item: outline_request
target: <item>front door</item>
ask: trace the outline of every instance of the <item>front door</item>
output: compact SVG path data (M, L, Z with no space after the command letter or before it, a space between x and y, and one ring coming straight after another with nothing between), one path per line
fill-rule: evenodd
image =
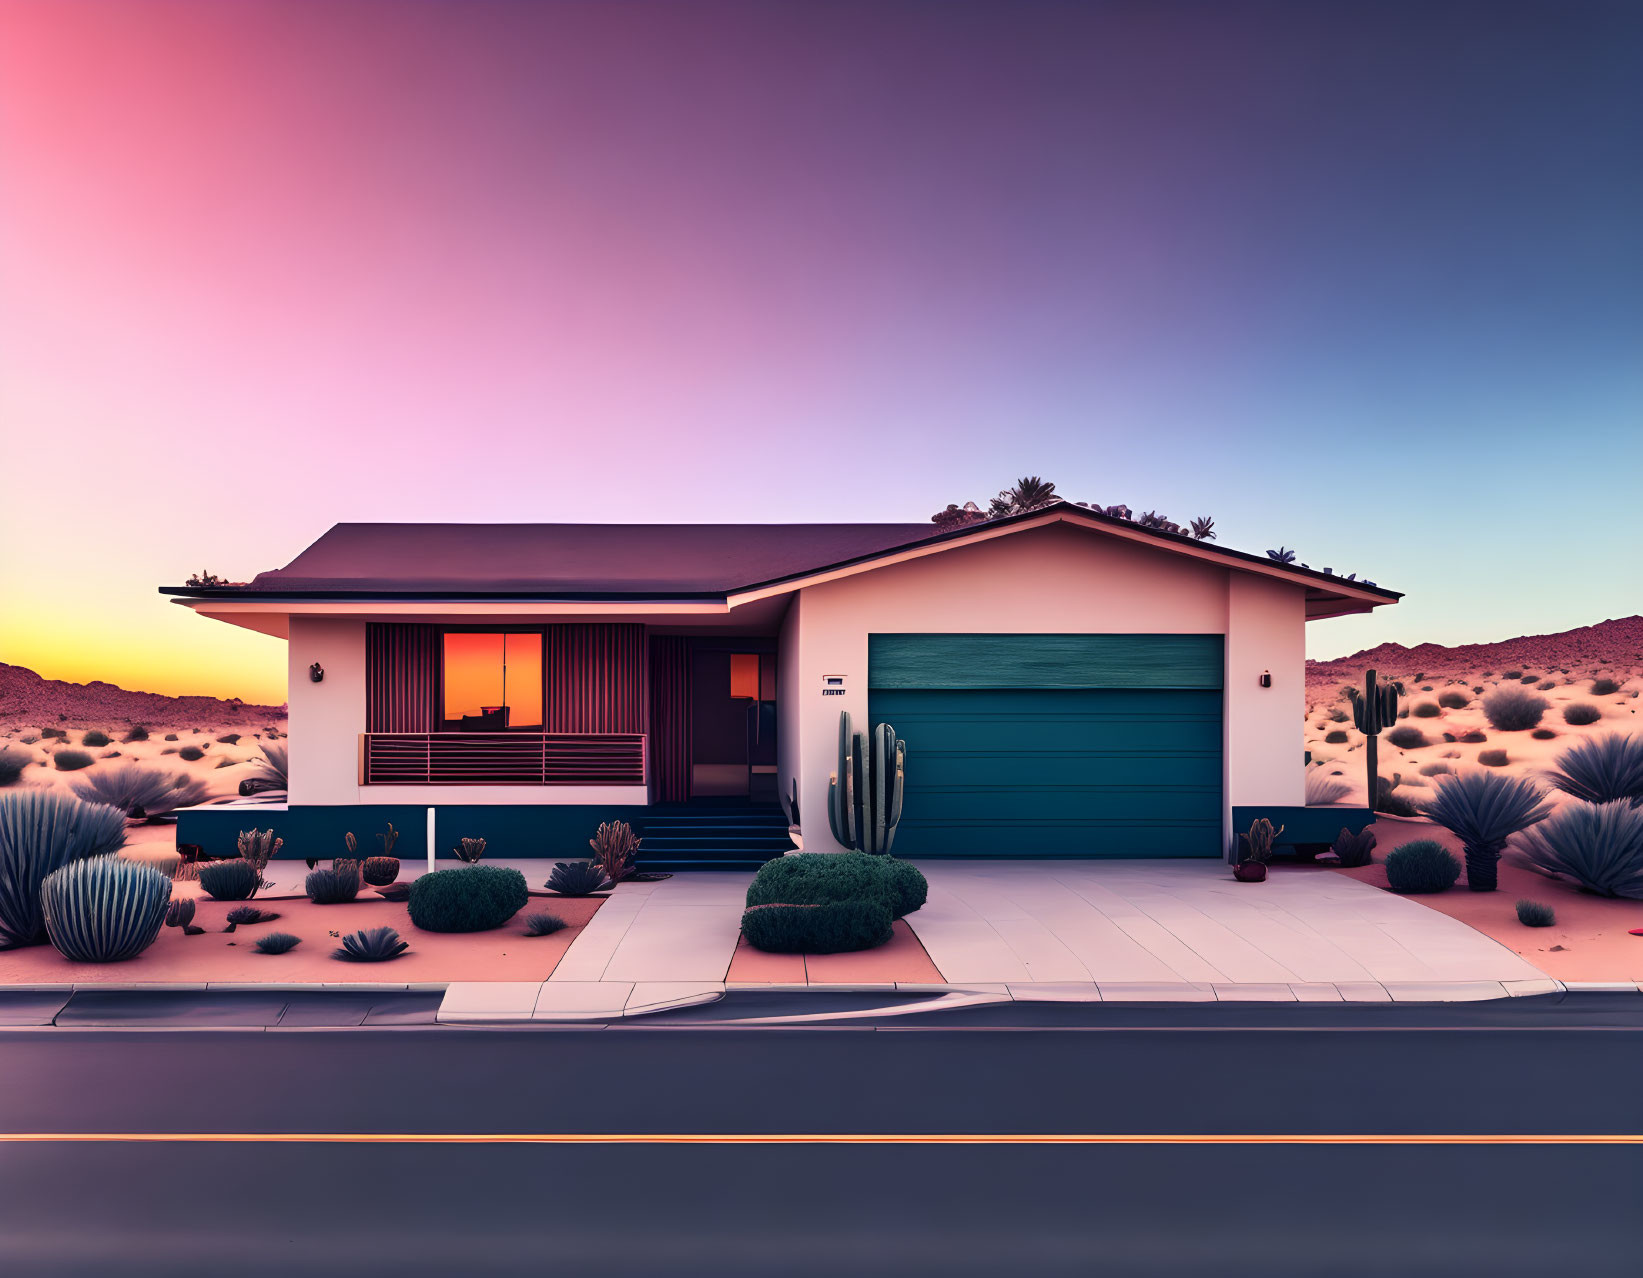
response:
M691 798L739 797L774 802L776 795L775 651L770 641L697 640L693 646L691 676L692 726Z

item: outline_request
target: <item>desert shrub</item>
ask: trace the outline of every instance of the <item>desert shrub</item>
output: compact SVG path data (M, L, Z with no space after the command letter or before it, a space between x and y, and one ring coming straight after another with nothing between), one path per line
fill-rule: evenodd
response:
M1324 740L1325 744L1345 744L1348 740L1348 735L1345 731L1339 730L1332 730L1325 735Z
M1503 749L1491 749L1478 752L1477 761L1480 765L1492 767L1505 767L1509 762L1508 753Z
M550 890L567 897L583 897L602 890L611 886L600 868L590 860L556 863L545 886Z
M1509 680L1517 680L1521 678L1523 672L1520 670L1508 670L1503 672L1502 678Z
M19 737L19 744L31 745L40 741L40 735L35 733L26 733Z
M193 898L177 898L169 902L164 917L164 925L187 930L193 922L198 904Z
M273 921L280 916L277 912L265 911L253 906L240 906L228 912L226 916L226 922L235 926L260 924Z
M130 743L146 741L149 739L149 733L146 727L139 725L133 725L121 738L121 743Z
M95 760L91 755L81 750L64 748L58 750L51 756L55 768L60 771L72 771L81 769L91 766Z
M1413 801L1397 792L1398 779L1390 780L1384 777L1379 777L1374 811L1393 816L1411 818L1419 816L1419 812Z
M549 912L537 912L526 916L524 934L529 937L538 937L552 934L568 927L567 921Z
M1534 684L1540 682L1541 676L1533 673L1524 673L1520 678L1520 682L1526 684Z
M1582 726L1597 722L1601 719L1602 713L1599 708L1589 703L1570 703L1563 708L1562 715L1566 723L1576 726Z
M1555 911L1551 905L1520 898L1514 906L1519 923L1529 927L1549 927L1555 925Z
M305 877L305 891L309 899L317 905L326 905L350 903L356 899L361 886L361 880L357 871L346 869L338 869L334 866L330 869L316 869Z
M332 958L353 962L381 962L398 958L410 948L393 927L385 926L356 932L342 938L341 947L332 951Z
M516 869L476 865L424 874L413 883L408 901L411 920L420 929L437 932L474 932L494 929L509 921L528 901L528 888L522 874Z
M398 877L400 870L400 861L395 857L373 856L365 859L361 867L361 874L366 884L375 887L385 886L394 882Z
M24 771L33 761L33 757L29 753L8 747L0 750L0 786L8 786L14 784L22 775Z
M240 734L234 733L226 733L216 738L216 742L230 745L237 744L241 739Z
M84 747L97 748L105 747L112 744L111 738L101 730L88 730L82 734L81 743Z
M1525 731L1538 725L1550 703L1544 698L1524 688L1500 687L1483 698L1483 710L1491 725L1499 731Z
M48 940L40 905L41 884L48 875L72 862L115 852L125 844L125 814L106 805L88 804L71 795L43 788L0 794L0 949L42 943Z
M854 951L885 944L892 936L892 912L881 898L855 898L814 905L776 904L752 906L743 913L742 930L749 943L760 950L774 952L827 953Z
M1487 741L1487 736L1481 731L1477 730L1473 730L1460 735L1457 739L1460 743L1473 744L1480 744Z
M1590 803L1600 804L1624 800L1635 806L1643 805L1643 739L1627 734L1613 733L1588 739L1559 754L1549 780L1555 788Z
M601 823L589 844L593 852L593 861L612 883L618 883L633 873L636 867L636 857L641 840L624 821Z
M1440 706L1434 702L1426 701L1414 705L1411 712L1414 717L1421 718L1431 718L1438 717L1441 713Z
M288 791L289 756L287 747L266 742L262 746L263 754L248 761L255 775L241 784L241 794L251 794L260 791Z
M1327 717L1331 722L1342 723L1349 721L1350 716L1346 711L1338 707L1331 709Z
M1350 793L1351 788L1347 783L1337 780L1319 767L1308 768L1304 775L1305 792L1304 801L1307 806L1325 805L1337 802Z
M192 806L204 801L210 793L206 783L181 772L174 772L130 762L115 768L93 772L70 783L73 792L87 802L103 803L121 809L130 819L158 818L180 807Z
M192 762L200 760L204 757L204 751L196 746L191 745L180 748L177 756L186 761Z
M1401 725L1392 729L1387 735L1387 742L1396 748L1405 749L1419 748L1430 744L1429 739L1419 729L1409 725Z
M453 847L453 852L458 859L468 864L476 864L482 859L488 842L483 838L474 838L464 837L459 839L457 845Z
M177 733L167 733L163 738L164 741L169 742L174 742L180 739Z
M1470 704L1470 698L1464 693L1457 691L1445 691L1438 696L1438 704L1442 707L1452 709L1461 709Z
M1353 868L1369 865L1372 861L1372 853L1376 843L1375 833L1367 829L1355 834L1343 826L1331 848L1342 867Z
M1558 734L1556 731L1546 728L1537 728L1530 733L1531 738L1537 740L1548 740L1556 738Z
M1537 686L1538 690L1543 691L1548 691L1553 689L1557 686L1555 681L1549 680L1541 681Z
M283 932L272 932L258 939L253 946L255 952L270 955L286 953L300 944L300 938L292 934Z
M1516 834L1512 843L1536 869L1573 880L1585 889L1604 896L1643 899L1643 811L1624 800L1597 804L1581 802L1568 804L1537 825Z
M261 884L261 875L255 866L243 859L238 858L201 864L198 877L203 891L216 900L247 900L253 897Z
M1427 777L1449 774L1451 770L1448 764L1440 761L1422 765L1419 770L1420 775Z
M62 956L76 962L121 962L135 957L152 944L165 923L172 882L156 869L113 855L76 860L46 876L41 886L41 908L49 940Z
M1611 678L1599 678L1594 680L1589 689L1591 695L1602 696L1611 695L1620 691L1620 684Z
M749 887L745 903L750 907L780 903L812 905L859 899L881 899L896 919L919 909L927 898L928 885L922 874L911 864L893 857L862 852L837 853L801 853L773 859L760 867Z
M68 734L65 730L54 727L43 727L40 731L41 736L47 739L67 739Z
M1462 867L1460 861L1440 844L1432 840L1418 840L1398 846L1385 859L1385 868L1391 890L1403 894L1431 894L1445 891L1458 880Z
M1423 814L1458 837L1463 845L1469 889L1480 891L1495 891L1499 854L1511 836L1544 819L1551 810L1543 792L1531 781L1491 772L1468 772L1439 779L1434 795L1424 806Z

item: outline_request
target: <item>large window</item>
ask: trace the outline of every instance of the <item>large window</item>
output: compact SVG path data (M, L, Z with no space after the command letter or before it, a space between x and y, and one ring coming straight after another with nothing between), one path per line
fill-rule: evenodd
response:
M443 636L443 716L447 731L496 731L526 728L539 730L543 724L542 637L539 633L449 632Z

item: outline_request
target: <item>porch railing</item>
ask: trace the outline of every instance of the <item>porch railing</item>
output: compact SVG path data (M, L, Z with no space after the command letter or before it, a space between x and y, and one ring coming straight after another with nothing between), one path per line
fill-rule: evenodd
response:
M498 732L494 733L369 733L361 735L360 780L366 785L644 785L646 781L646 734L573 734Z

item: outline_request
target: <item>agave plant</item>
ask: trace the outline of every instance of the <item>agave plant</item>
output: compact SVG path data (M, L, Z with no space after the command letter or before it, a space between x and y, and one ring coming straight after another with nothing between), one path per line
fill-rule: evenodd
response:
M1589 803L1602 804L1625 800L1634 807L1643 806L1643 739L1626 734L1614 733L1591 738L1559 754L1556 760L1556 769L1548 777L1551 786Z
M241 782L240 790L241 796L267 795L270 799L288 791L288 776L289 762L288 747L265 740L262 746L262 755L249 761L254 775Z
M1212 517L1193 518L1190 522L1191 535L1198 540L1213 540L1217 538L1214 528L1214 521Z
M1604 896L1643 899L1643 811L1625 799L1596 804L1571 802L1539 824L1517 834L1512 841L1513 849L1521 852L1534 867L1546 873L1571 879L1587 890Z
M196 901L191 898L178 898L169 902L164 919L164 925L188 930L193 921L196 911Z
M1340 865L1345 868L1354 868L1369 865L1372 861L1372 852L1376 845L1376 836L1372 830L1364 830L1356 834L1343 826L1331 848L1337 857Z
M76 860L48 875L41 885L41 908L51 945L71 961L104 963L131 960L152 944L167 920L171 881L155 869L113 855Z
M333 950L332 958L354 962L380 962L396 959L410 948L394 928L385 926L377 928L361 930L344 937L340 948Z
M354 865L355 869L339 868L313 871L305 877L305 893L314 904L325 905L349 903L355 900L361 887L361 880L356 863L334 863L334 865Z
M226 922L234 926L259 924L273 921L280 916L277 912L265 911L253 906L240 906L228 912L226 916Z
M242 859L237 858L199 865L198 878L202 889L215 900L249 900L262 885L261 874L254 865Z
M1270 550L1266 551L1268 558L1283 564L1293 564L1296 559L1296 552L1281 546L1276 550Z
M584 897L610 886L608 879L598 865L590 861L557 862L545 884L548 889L566 897Z
M1348 784L1332 776L1321 767L1311 767L1304 773L1304 801L1306 806L1315 806L1335 803L1346 797L1351 788Z
M125 843L125 814L119 809L101 804L89 804L69 794L53 790L34 789L0 795L0 949L44 943L48 938L40 902L41 885L48 875L71 862L115 852Z
M256 952L269 955L286 953L300 944L300 938L292 934L283 932L272 932L258 939L254 946Z
M1420 808L1422 814L1458 837L1463 844L1468 886L1472 891L1494 891L1498 885L1497 864L1509 838L1546 818L1552 809L1541 789L1528 779L1508 777L1499 773L1478 771L1437 777L1435 795Z

